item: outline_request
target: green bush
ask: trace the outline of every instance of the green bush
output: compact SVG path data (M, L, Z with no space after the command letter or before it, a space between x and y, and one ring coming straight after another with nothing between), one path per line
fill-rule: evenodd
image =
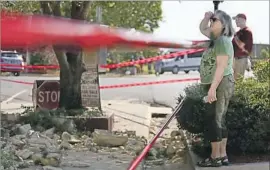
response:
M263 58L263 59L257 62L256 63L254 67L254 74L258 81L263 82L268 82L269 84L270 78L270 63L269 48L265 49L263 49L261 53L261 55Z
M44 58L45 57L39 54L32 54L30 58L30 64L33 65L48 65L49 64L48 60Z
M269 143L270 139L270 105L269 82L261 81L253 78L249 78L242 82L237 82L234 95L231 100L226 117L227 125L229 132L228 149L229 153L237 154L256 153L270 153L270 147ZM201 138L201 142L194 143L194 149L199 155L203 156L209 152L210 147L209 143L204 139L203 132L204 131L203 118L206 112L205 105L202 100L203 96L205 96L202 91L199 84L195 84L185 88L186 99L182 109L177 116L178 125L180 129L186 130L195 136ZM182 101L185 95L180 95L178 98L178 102ZM268 73L263 72L261 76L268 76Z
M67 118L69 117L81 117L79 116L86 117L97 117L102 116L102 112L98 111L100 110L95 108L89 109L82 108L84 109L68 110L61 109L53 110L44 110L36 111L31 107L26 107L22 106L23 109L25 109L25 115L20 118L19 123L22 124L30 124L33 129L38 131L42 131L55 127L56 132L62 132L66 131L70 133L74 133L77 132L76 125L72 120Z

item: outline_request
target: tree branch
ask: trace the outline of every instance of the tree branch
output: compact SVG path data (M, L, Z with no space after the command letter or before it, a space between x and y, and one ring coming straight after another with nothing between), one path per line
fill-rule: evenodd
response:
M81 15L80 13L81 17L82 18L86 19L87 15L88 15L89 9L91 5L91 1L84 1L83 4L82 10L81 11Z
M65 49L64 51L61 47L53 46L53 49L55 53L60 66L60 70L61 69L69 70L69 63L68 63L66 54Z
M72 19L85 20L90 6L91 4L91 2L89 1L82 1L84 2L78 1L72 1L71 12L71 17Z
M40 6L42 10L42 13L48 15L52 15L52 10L50 6L48 1L40 1Z
M80 12L80 2L76 1L77 2L73 1L70 3L72 4L71 9L71 18L74 19L81 19L79 14Z
M60 5L61 1L56 1L52 4L53 6L53 11L52 9L54 16L61 16L61 6Z

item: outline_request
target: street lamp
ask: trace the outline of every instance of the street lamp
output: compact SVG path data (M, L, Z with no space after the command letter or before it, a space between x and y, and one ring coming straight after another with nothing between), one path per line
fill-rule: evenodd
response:
M216 0L218 1L213 1L214 7L214 11L218 10L218 7L221 2L225 2L222 0L223 1Z

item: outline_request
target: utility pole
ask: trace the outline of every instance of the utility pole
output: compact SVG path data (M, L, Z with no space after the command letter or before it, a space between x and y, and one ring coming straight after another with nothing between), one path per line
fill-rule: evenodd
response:
M214 7L214 11L218 10L218 8L219 4L223 2L224 1L215 0L213 1Z
M107 60L107 48L105 47L100 47L97 54L98 56L98 72L101 73L105 74L106 73L106 69L105 68L101 68L100 65L106 65L107 63L106 58ZM97 6L96 9L96 20L98 24L102 24L102 8L99 6Z

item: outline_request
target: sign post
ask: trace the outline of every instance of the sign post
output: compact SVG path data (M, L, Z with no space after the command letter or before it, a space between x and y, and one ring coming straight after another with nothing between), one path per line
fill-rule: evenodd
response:
M38 88L37 86L36 95L36 104L40 109L45 110L52 110L57 109L59 105L60 91L60 84L58 80L53 81L51 80L47 80L49 81L44 81Z
M97 108L101 111L101 104L100 95L99 82L98 63L98 58L95 52L91 52L86 49L84 49L83 56L83 60L85 64L86 71L82 74L81 81L81 90L82 104L84 107L88 107Z
M218 10L219 4L223 2L223 0L215 0L213 1L214 7L214 11Z

